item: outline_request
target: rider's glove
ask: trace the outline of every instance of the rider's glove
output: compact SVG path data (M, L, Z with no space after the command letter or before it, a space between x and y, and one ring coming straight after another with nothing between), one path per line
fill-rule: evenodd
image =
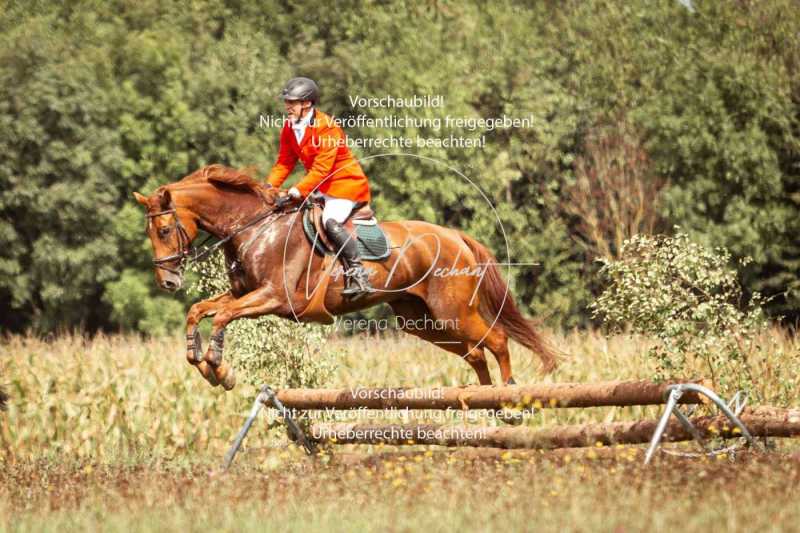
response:
M276 200L276 207L282 208L291 203L296 199L300 199L302 195L297 188L293 187L289 190L287 195L281 196Z

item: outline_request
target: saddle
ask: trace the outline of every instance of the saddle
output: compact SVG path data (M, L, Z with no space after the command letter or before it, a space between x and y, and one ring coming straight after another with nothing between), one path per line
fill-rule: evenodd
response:
M322 270L323 274L307 305L297 317L303 321L314 321L330 324L335 321L325 306L325 298L331 278L332 263L337 251L335 246L329 239L322 223L323 199L313 196L305 203L302 219L303 229L316 254L323 256ZM362 260L380 262L388 259L391 253L391 243L379 225L368 203L358 203L343 225L356 242Z
M360 255L363 260L379 262L386 260L391 254L391 245L387 237L378 224L374 212L367 202L359 202L345 221L343 226L356 241ZM328 237L322 222L322 213L323 209L322 200L312 197L311 201L306 203L305 212L303 216L303 226L307 237L314 247L315 252L321 255L335 255L337 251L335 246Z

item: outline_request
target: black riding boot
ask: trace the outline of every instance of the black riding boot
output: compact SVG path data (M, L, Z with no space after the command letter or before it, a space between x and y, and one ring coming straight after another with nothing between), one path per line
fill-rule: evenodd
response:
M357 245L355 240L342 225L333 219L329 219L325 225L326 232L330 238L338 248L339 255L345 267L346 285L342 294L356 299L375 290L370 286L369 273L364 267L359 256Z

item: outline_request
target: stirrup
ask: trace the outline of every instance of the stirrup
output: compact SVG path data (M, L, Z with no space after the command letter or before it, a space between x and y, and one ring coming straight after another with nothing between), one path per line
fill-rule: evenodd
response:
M342 291L342 295L351 296L354 300L364 295L375 291L369 281L369 274L363 266L358 266L356 271L347 275L346 286Z

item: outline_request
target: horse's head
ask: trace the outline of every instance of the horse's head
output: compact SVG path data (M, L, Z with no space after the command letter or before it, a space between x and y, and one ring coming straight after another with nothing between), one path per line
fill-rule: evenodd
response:
M191 244L198 232L198 223L204 230L226 241L241 231L241 227L247 220L273 208L279 193L277 189L265 188L245 172L216 164L205 166L170 185L160 187L149 197L134 192L135 199L146 208L147 231L153 247L156 279L159 287L173 292L181 287L183 279L183 268L192 255Z
M180 213L185 210L175 206L170 190L166 187L161 187L149 198L134 191L135 199L146 208L147 230L153 249L156 281L161 288L170 291L176 291L181 287L183 280L183 267L190 253L191 243L197 235L197 224L184 213L183 220Z

